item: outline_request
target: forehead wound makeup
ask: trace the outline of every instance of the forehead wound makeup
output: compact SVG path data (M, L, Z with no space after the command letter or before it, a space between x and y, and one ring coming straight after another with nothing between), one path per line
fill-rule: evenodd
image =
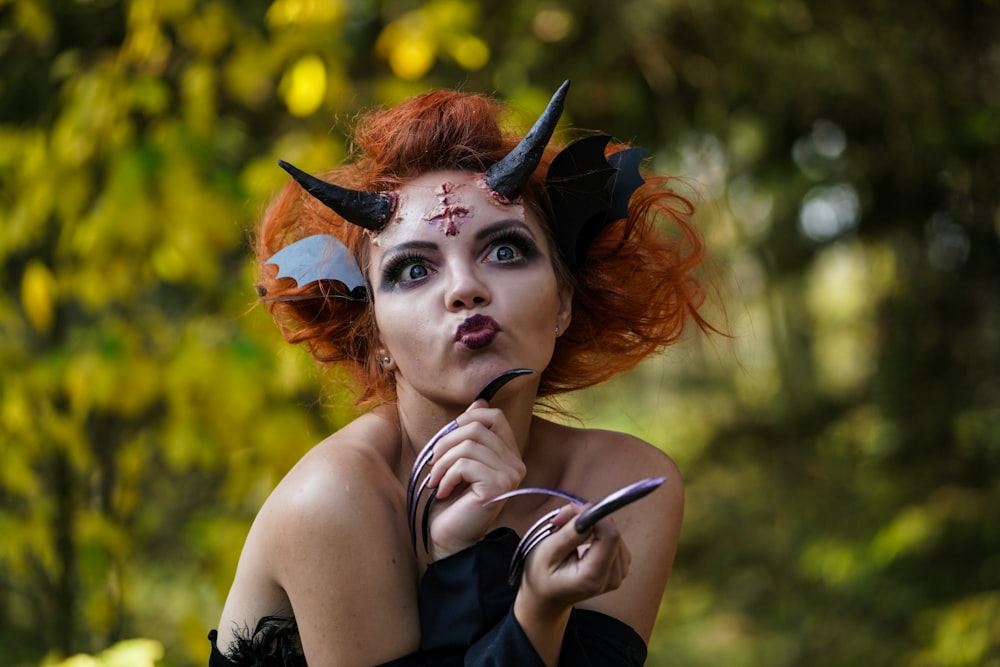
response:
M473 184L486 195L487 200L493 205L509 212L514 210L516 219L524 223L524 210L522 198L519 195L516 199L511 199L496 191L488 184L483 174L473 174L472 179Z
M439 231L443 232L446 236L458 236L460 225L466 223L471 216L469 208L465 206L457 194L460 185L447 181L436 188L434 193L439 201L439 205L422 218L432 224L436 223Z

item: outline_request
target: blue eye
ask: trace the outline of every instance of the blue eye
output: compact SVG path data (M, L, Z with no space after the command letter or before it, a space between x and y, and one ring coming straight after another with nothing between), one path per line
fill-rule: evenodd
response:
M513 232L507 231L490 240L488 244L488 251L484 261L503 263L519 263L530 259L538 254L537 248L531 238L520 232Z
M517 251L509 245L505 245L503 246L499 246L494 250L494 254L497 260L502 261L509 261L515 259L517 255Z
M382 281L383 286L388 287L395 285L403 285L419 281L429 276L431 271L427 264L427 260L422 256L405 254L391 261L383 272Z
M428 271L426 266L416 263L411 263L404 266L400 274L400 282L405 282L414 280L418 280L428 275Z

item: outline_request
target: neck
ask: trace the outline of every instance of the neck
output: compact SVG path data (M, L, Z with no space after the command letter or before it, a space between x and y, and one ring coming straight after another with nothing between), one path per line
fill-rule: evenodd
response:
M423 395L404 383L397 385L397 401L396 405L401 431L404 458L409 458L411 463L413 458L442 427L466 411L470 404L435 400ZM519 450L523 457L528 447L538 378L517 378L506 387L490 402L489 407L501 410L510 426Z

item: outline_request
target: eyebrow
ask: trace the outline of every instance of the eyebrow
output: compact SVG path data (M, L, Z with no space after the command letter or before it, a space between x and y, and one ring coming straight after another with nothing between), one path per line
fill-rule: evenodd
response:
M537 240L534 231L525 223L517 219L505 219L488 224L476 231L474 238L478 243L497 233L510 229L516 229L521 230L530 235L533 240ZM418 241L414 240L401 243L390 248L384 253L379 265L380 271L384 266L386 261L401 254L416 250L424 250L433 251L439 248L438 243L431 241Z
M498 221L484 226L477 231L474 237L477 241L481 241L498 232L510 229L515 229L522 230L530 235L533 241L536 239L534 231L525 223L520 220L512 218Z
M383 255L379 264L380 271L387 261L401 254L414 250L436 250L438 247L437 243L428 241L409 241L390 247Z

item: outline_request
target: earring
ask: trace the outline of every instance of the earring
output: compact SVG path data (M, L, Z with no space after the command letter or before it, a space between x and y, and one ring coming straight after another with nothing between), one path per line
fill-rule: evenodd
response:
M561 328L558 322L555 326L555 334L557 337L561 335Z
M389 370L393 363L392 356L386 355L381 357L377 358L377 364L381 370Z

